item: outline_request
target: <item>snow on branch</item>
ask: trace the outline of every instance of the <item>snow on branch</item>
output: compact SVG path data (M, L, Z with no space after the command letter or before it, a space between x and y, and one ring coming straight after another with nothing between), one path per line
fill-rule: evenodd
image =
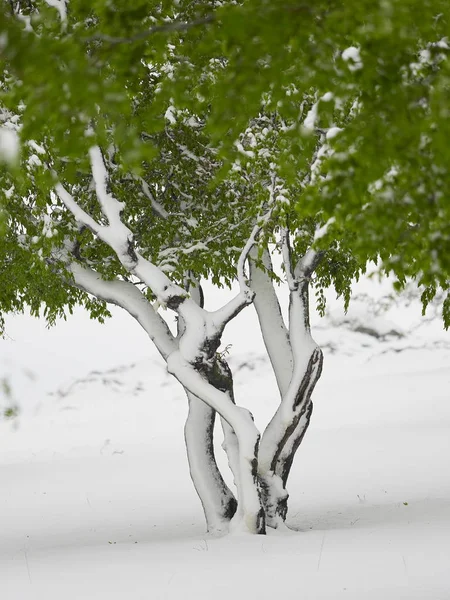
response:
M66 190L62 184L58 182L55 186L56 193L68 210L72 213L76 220L76 221L90 229L94 234L99 235L101 227L94 219L79 206L70 193Z
M249 289L248 284L248 278L245 269L245 264L248 258L250 252L254 245L256 244L257 238L261 230L260 226L256 225L253 229L250 236L247 241L242 250L238 260L237 269L237 274L238 278L239 286L242 291Z
M151 206L154 212L159 216L164 219L169 219L169 214L160 203L155 200L154 196L151 191L149 186L144 179L140 178L141 186L144 193L146 197L150 200Z
M294 272L294 277L297 282L302 279L309 277L311 275L318 263L318 259L320 258L319 253L311 248L309 248L297 263Z
M254 292L247 286L246 288L240 291L237 295L221 308L211 313L212 320L217 331L222 332L226 324L236 316L245 307L253 302Z
M91 167L94 180L97 197L101 206L103 213L108 220L110 226L114 226L123 225L121 221L121 215L125 205L117 200L109 191L109 177L100 148L98 146L94 146L89 149L89 154L91 162Z
M57 195L79 223L86 226L101 240L111 247L125 268L145 283L157 296L161 304L176 308L186 295L184 290L171 282L169 278L156 266L135 252L133 245L133 233L121 222L121 215L124 205L116 200L108 190L108 176L99 147L93 147L90 152L91 161L97 196L104 214L108 220L109 224L105 226L99 224L79 206L70 193L58 182L55 187Z
M60 18L62 24L64 28L67 26L67 6L68 0L45 0L46 4L54 8L58 11Z
M257 243L260 233L271 218L275 204L274 192L275 188L275 176L273 176L271 184L269 187L270 196L269 201L269 209L261 216L257 219L257 223L253 228L240 254L237 264L237 275L240 291L238 295L220 309L212 313L214 322L216 326L220 330L246 306L252 303L254 299L255 293L249 285L249 279L246 272L245 266L251 251Z
M310 247L296 265L294 271L294 277L297 281L309 277L317 267L324 253L323 251L314 249ZM322 238L327 234L328 230L335 222L335 218L332 217L322 226L317 227L314 235L313 244Z
M291 259L291 249L289 231L287 227L283 227L281 230L281 243L283 262L285 270L287 283L290 291L295 291L297 287L297 283L294 276L292 268Z
M117 280L112 281L104 280L95 270L74 262L67 267L72 274L76 286L102 300L116 305L128 311L142 326L156 346L161 355L165 359L179 347L163 318L157 313L139 289L133 283Z
M240 290L242 291L249 289L248 282L248 278L245 271L245 264L249 257L250 252L257 242L259 235L272 216L273 211L275 207L275 175L273 175L271 183L268 189L270 195L268 204L269 208L262 216L257 219L257 223L253 228L251 233L239 256L237 267L237 273Z
M268 248L264 249L261 258L261 267L257 262L258 254L255 248L251 252L250 270L251 280L250 284L255 293L254 305L257 313L265 346L274 370L281 396L286 393L292 376L293 366L293 359L289 336L283 317L279 301L270 274L274 270Z

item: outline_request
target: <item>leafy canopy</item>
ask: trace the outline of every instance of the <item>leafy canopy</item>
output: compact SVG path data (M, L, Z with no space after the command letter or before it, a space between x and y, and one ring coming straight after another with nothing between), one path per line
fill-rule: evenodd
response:
M0 27L0 120L7 129L20 133L20 160L3 165L0 177L5 230L0 245L0 310L21 310L26 303L37 313L44 302L50 320L81 301L100 319L106 312L105 307L65 283L63 246L68 238L76 242L77 258L109 278L128 276L111 251L76 223L53 192L56 180L62 182L85 210L101 221L93 187L87 151L96 143L102 148L115 196L126 203L124 219L135 234L140 251L179 281L189 272L227 282L235 276L235 261L259 215L271 213L265 222L266 240L276 242L278 227L288 225L297 259L313 243L325 252L314 282L319 292L330 283L349 300L351 281L370 260L377 260L380 271L396 275L400 289L411 276L422 286L425 306L440 288L448 291L450 276L450 224L448 123L449 111L449 9L447 0L380 0L295 2L282 0L206 1L52 1L2 3ZM450 301L448 295L443 307L444 325L450 325Z

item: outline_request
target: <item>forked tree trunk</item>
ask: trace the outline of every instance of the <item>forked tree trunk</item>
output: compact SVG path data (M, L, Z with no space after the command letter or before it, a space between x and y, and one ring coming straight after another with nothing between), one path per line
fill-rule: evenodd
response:
M251 285L256 294L254 302L267 351L272 364L280 392L281 400L280 405L264 433L261 440L259 457L259 474L262 480L263 498L267 525L276 529L286 521L288 496L286 485L295 454L303 439L310 422L312 410L311 395L322 371L323 355L311 336L309 318L309 278L317 263L314 259L308 264L299 264L298 272L294 274L290 262L289 240L286 238L284 260L290 292L289 327L286 327L272 281L268 273L272 270L272 266L269 253L265 249L261 258L264 268L257 268L254 253L251 267Z
M283 392L280 406L266 430L260 444L260 436L249 411L234 404L231 373L226 363L215 353L219 337L202 339L201 329L190 323L196 346L200 351L198 360L186 359L180 348L182 339L176 340L161 317L156 313L143 295L133 284L122 281L105 281L89 268L73 263L70 267L78 286L102 299L122 307L138 320L157 347L167 364L167 370L178 379L190 396L191 412L186 429L186 438L191 446L188 450L195 484L203 503L208 524L211 529L223 529L232 513L236 510L229 527L253 533L265 533L266 520L271 527L278 527L285 520L287 501L286 482L295 452L304 435L309 419L310 396L321 371L322 355L310 336L307 312L307 281L291 291L291 302L289 332L282 328L280 337L289 366L277 379ZM225 423L225 445L237 488L237 509L233 496L224 483L217 468L212 449L213 416L216 410ZM268 342L270 335L265 340L275 370L285 363L272 360L276 346ZM285 376L291 369L291 379L288 383ZM204 315L198 313L200 325ZM205 409L200 402L210 407Z
M105 280L93 270L77 263L70 263L70 269L76 286L99 298L124 309L139 322L156 346L167 365L167 370L179 381L186 391L206 404L229 424L238 443L238 451L235 463L237 477L239 509L232 520L234 527L252 533L265 533L265 519L257 484L257 455L260 435L248 410L236 406L230 399L229 395L208 381L208 373L202 372L202 365L210 368L213 363L206 361L196 366L187 361L180 351L178 342L171 333L165 321L156 312L140 290L130 282L117 280L113 281ZM206 481L217 483L216 465L211 462L212 429L210 420L205 417L202 424L203 432L200 436L200 442L195 448L205 454L200 461L206 469L202 474L196 472L199 489L204 490L203 484L209 485ZM212 501L205 500L205 505L212 509L209 515L212 523L219 521L233 510L233 503L225 489L225 502L220 499L220 478L219 481L219 492ZM195 444L196 427L190 422L187 429L189 440ZM209 377L212 381L216 374L210 373ZM195 454L194 447L191 454Z
M101 149L94 145L89 151L96 193L106 224L97 221L83 209L61 183L55 184L55 191L76 220L112 249L128 274L146 286L160 302L176 312L183 325L176 339L165 322L153 309L145 295L132 282L118 279L109 282L87 266L69 259L70 254L80 259L79 252L67 241L68 270L73 274L75 285L99 298L123 307L141 324L167 363L167 371L175 376L191 397L191 414L186 429L191 465L211 524L226 517L233 510L233 501L218 473L212 450L212 435L214 410L225 420L226 446L238 493L238 506L232 521L233 526L252 533L264 533L266 512L271 526L276 527L286 516L286 499L285 482L296 449L305 432L299 424L309 405L311 393L321 372L322 354L313 341L309 331L308 292L309 279L317 263L318 252L309 249L293 270L288 227L280 226L280 240L286 276L290 292L289 331L285 327L274 292L267 283L267 269L261 279L262 299L258 313L266 345L280 388L281 402L260 443L260 435L248 410L237 406L233 401L230 374L216 354L224 328L241 310L255 300L255 291L249 287L244 266L265 222L272 216L272 208L267 212L261 224L255 224L240 254L236 267L240 292L217 311L208 312L158 266L141 255L134 243L134 234L121 219L124 206L111 192L109 174ZM195 398L209 406L211 411L201 409ZM205 489L211 485L217 493L209 497ZM270 267L270 257L267 250L265 255Z
M308 427L312 411L311 395L315 385L320 376L322 365L322 352L316 347L312 353L303 377L295 395L295 406L292 411L290 421L286 424L278 443L273 445L272 460L268 469L264 470L260 468L254 480L255 489L260 497L264 512L264 518L267 525L276 529L286 520L288 495L286 488L287 481L295 454L302 441ZM228 456L230 467L234 475L237 488L240 489L239 474L239 450L235 434L227 422L222 420L225 440L223 445ZM229 393L234 403L232 374L226 362L218 357L215 367L208 377L209 382L222 391ZM226 528L226 519L229 517L219 510L227 496L227 492L222 488L217 488L216 482L211 482L204 492L204 497L211 503L211 484L216 485L215 494L221 489L220 493L215 499L212 513L215 520L221 522L220 530ZM212 450L213 434L211 426L207 431L207 443ZM202 500L205 510L205 515L208 523L212 520L205 507L206 503ZM239 513L239 503L236 518L243 518ZM204 470L202 477L204 481L206 474ZM194 485L198 486L193 477ZM204 466L210 468L210 464Z
M178 379L185 389L202 400L218 412L234 431L238 442L237 471L236 481L237 485L238 507L230 525L233 530L239 530L251 533L265 533L265 516L258 484L257 459L260 435L248 410L237 406L230 401L228 395L218 388L218 384L210 384L208 379L214 380L217 375L215 364L201 364L196 367L186 362L177 350L169 356L167 362L167 370Z

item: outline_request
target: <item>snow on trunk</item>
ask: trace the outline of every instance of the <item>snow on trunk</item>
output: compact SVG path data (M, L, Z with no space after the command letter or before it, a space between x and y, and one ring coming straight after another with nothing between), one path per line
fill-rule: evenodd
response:
M212 407L225 419L235 432L238 442L239 453L238 460L238 510L232 521L233 530L240 530L252 533L265 533L265 520L258 486L257 463L257 457L260 435L249 411L230 402L229 396L209 383L204 375L185 360L180 352L176 351L169 356L167 362L168 372L175 376L185 388Z
M281 309L272 281L268 273L273 270L272 263L268 249L264 249L261 259L264 269L258 267L256 263L257 252L253 250L250 265L250 287L255 293L254 305L256 310L263 338L274 372L281 395L286 393L292 376L293 366L292 350L287 329L282 316Z
M207 524L207 531L218 533L228 531L229 522L236 512L237 503L234 496L225 483L219 470L215 459L213 443L213 432L216 413L213 409L188 391L189 411L185 427L185 439L191 477L195 488L202 504Z
M191 477L202 504L209 532L221 532L228 531L229 522L236 512L237 502L234 496L225 483L219 470L215 459L213 437L216 411L185 389L189 403L189 412L185 427L185 439ZM225 437L228 442L227 451L229 458L229 463L235 478L235 485L238 478L238 444L234 432L227 422L221 419ZM193 280L192 274L186 273L186 286L189 291L192 299L199 307L203 308L204 302L204 295L199 281ZM182 337L187 329L183 317L178 318L178 338ZM220 389L226 392L232 390L232 380L224 376ZM227 374L231 379L231 370ZM210 383L214 383L210 378Z
M286 487L287 482L296 452L302 442L308 428L313 410L313 404L311 399L307 404L304 412L300 418L296 427L289 439L284 446L279 456L275 469L275 474L280 477L281 480L284 487Z
M254 303L258 316L266 348L274 370L280 392L281 400L279 407L263 434L260 445L258 471L261 481L267 525L276 528L286 520L288 495L286 485L295 454L308 428L312 411L311 395L322 371L323 354L311 336L309 318L309 278L315 267L316 257L313 252L309 251L298 265L295 274L291 266L291 251L288 234L284 231L283 246L283 259L290 292L289 319L289 329L286 328L273 284L267 272L273 269L267 249L262 256L263 269L257 267L255 262L252 266L252 288L256 293Z

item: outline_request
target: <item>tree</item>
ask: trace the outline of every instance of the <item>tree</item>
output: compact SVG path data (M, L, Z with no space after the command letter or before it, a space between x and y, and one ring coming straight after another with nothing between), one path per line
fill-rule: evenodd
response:
M9 140L2 175L4 230L1 242L0 307L3 312L23 310L26 305L52 322L82 303L100 321L108 315L107 303L123 307L140 323L187 394L190 408L185 433L192 480L201 499L209 530L227 530L229 524L258 534L284 523L287 511L287 482L293 459L308 427L312 411L311 395L322 371L323 357L309 330L309 292L314 288L319 311L324 311L324 289L332 284L348 305L352 283L373 259L382 273L395 273L399 289L412 277L422 287L424 307L450 280L450 231L445 124L448 89L447 9L443 1L341 2L316 1L313 5L275 1L219 2L97 2L48 0L4 4L0 38L2 50L1 119ZM261 436L249 412L235 403L232 375L219 343L226 323L253 303L280 392L280 406ZM208 277L219 286L237 281L240 290L234 299L212 313L203 308L201 280ZM237 500L227 487L215 461L212 438L216 412L222 421L227 456L237 489ZM275 288L280 276L287 281L290 298L288 322L283 319ZM170 330L160 306L176 313L177 334ZM444 326L450 325L450 302L448 294L443 304ZM283 272L276 274L272 265L273 254L281 255ZM20 153L15 151L15 134L20 138Z

